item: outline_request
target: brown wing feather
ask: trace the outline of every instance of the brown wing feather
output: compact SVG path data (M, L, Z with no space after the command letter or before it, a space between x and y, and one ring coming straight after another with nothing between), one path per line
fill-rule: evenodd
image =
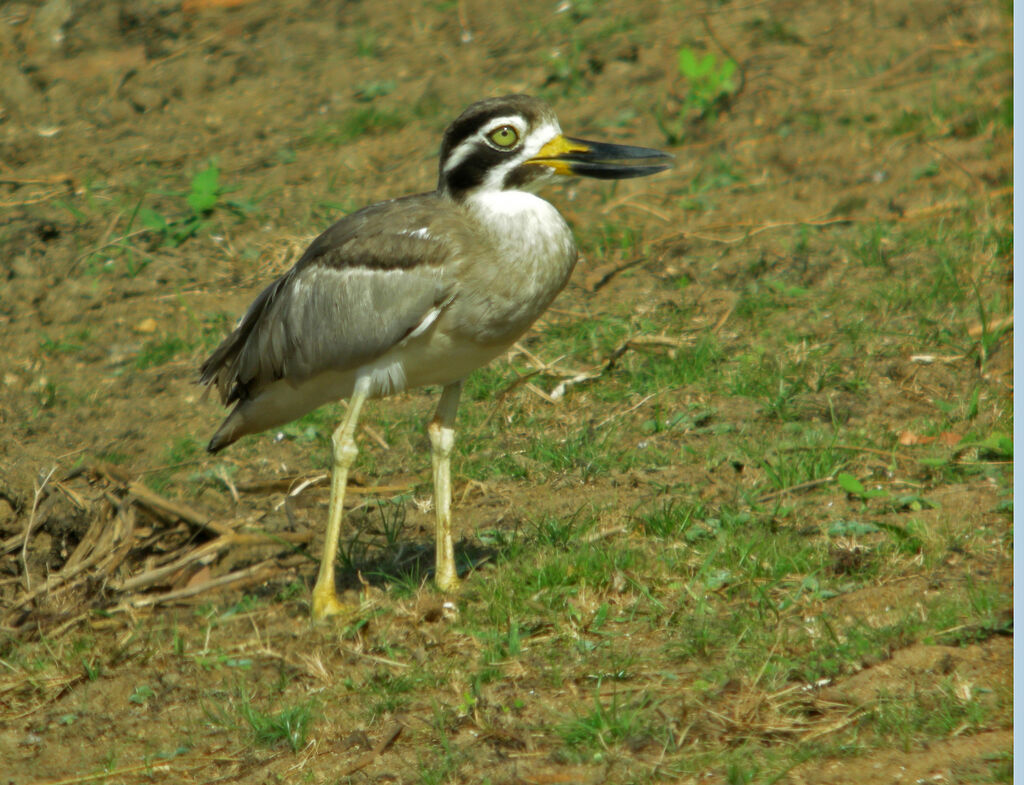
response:
M442 265L454 252L442 237L429 232L432 216L436 215L436 194L427 194L376 204L341 219L316 238L294 267L260 293L234 330L200 367L200 383L215 386L225 404L252 397L264 385L282 378L302 379L324 370L353 368L380 356L412 331L430 310L450 298L450 285L444 279Z

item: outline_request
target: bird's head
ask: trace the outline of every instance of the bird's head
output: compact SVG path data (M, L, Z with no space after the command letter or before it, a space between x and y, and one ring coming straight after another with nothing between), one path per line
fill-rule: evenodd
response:
M668 169L670 154L648 148L596 142L564 136L554 112L545 101L526 95L510 95L476 102L466 109L446 130L441 149L438 191L458 200L482 191L522 190L533 191L557 175L576 175L602 179L622 179L646 176Z

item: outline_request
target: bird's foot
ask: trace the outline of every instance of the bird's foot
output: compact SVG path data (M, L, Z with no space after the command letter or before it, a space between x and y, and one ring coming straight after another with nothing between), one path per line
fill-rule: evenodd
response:
M322 587L318 586L313 589L312 600L312 609L311 616L314 621L321 621L332 616L340 616L344 618L350 618L356 616L360 610L359 606L342 602L338 597L333 587Z
M459 592L461 588L462 582L458 577L454 569L447 571L440 571L435 574L435 584L440 591L451 594Z

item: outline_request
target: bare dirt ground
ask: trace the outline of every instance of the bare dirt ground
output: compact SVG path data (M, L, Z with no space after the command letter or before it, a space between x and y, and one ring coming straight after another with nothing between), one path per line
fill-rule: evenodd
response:
M1010 13L1004 2L9 2L0 7L0 782L1012 782L1012 203ZM473 99L510 92L542 94L572 135L670 149L675 169L650 181L554 187L549 196L577 230L585 259L553 310L511 356L470 384L455 472L459 553L476 567L451 609L423 578L431 553L429 454L422 430L437 391L414 391L373 407L362 430L352 526L368 537L401 529L401 545L379 551L350 544L351 566L338 577L376 610L360 630L308 621L327 498L325 441L338 409L207 458L201 448L224 414L195 384L198 365L261 288L338 215L388 197L431 189L443 127ZM626 554L597 583L577 582L557 612L543 588L523 589L516 623L484 595L556 553ZM735 522L737 552L761 534L819 551L823 570L793 566L785 582L767 576L783 557L758 555L763 576L736 581L687 555L704 553L712 533ZM730 89L701 105L677 61L682 49L740 64ZM652 546L656 511L692 509L696 528ZM715 671L733 653L757 649L761 665ZM751 618L723 650L713 636L729 619ZM701 346L714 346L704 372L687 377ZM259 734L260 717L296 718Z

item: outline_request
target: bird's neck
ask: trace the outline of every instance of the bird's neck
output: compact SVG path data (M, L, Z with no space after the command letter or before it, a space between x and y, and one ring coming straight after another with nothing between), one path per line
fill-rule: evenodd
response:
M483 191L468 196L463 202L472 218L487 235L499 253L508 258L516 258L528 267L534 264L566 268L566 274L575 263L576 249L571 230L561 215L551 204L535 194L520 190Z
M502 246L511 245L522 249L522 242L532 246L535 242L561 244L567 241L571 242L571 233L564 219L550 203L535 194L522 190L502 190L498 191L479 191L466 196L462 202L475 221Z
M577 251L571 230L559 212L547 201L527 191L504 190L479 192L468 197L462 203L481 234L489 240L498 260L515 268L516 274L493 281L496 288L509 288L511 297L545 300L544 305L564 286L577 260Z

